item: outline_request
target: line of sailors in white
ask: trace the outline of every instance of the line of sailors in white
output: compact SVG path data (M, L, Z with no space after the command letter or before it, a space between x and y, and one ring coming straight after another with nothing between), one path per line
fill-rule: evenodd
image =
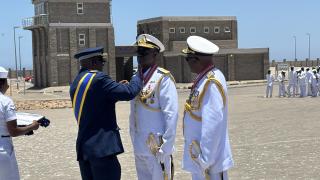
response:
M320 67L317 68L317 70L314 66L310 72L310 68L306 68L306 72L303 67L300 69L295 71L293 66L292 68L291 66L288 78L288 83L287 90L286 92L285 85L285 79L286 75L284 71L281 71L278 76L277 79L279 86L279 97L286 97L287 94L289 98L290 97L295 97L296 95L300 95L300 97L312 96L313 97L320 95L320 80L319 82L320 74ZM268 72L266 76L267 83L266 94L266 98L271 97L272 97L273 85L273 83L275 80L274 76L272 75L270 70L268 70Z

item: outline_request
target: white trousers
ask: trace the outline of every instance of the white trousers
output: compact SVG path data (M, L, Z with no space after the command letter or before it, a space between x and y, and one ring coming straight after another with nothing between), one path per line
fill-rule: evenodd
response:
M306 85L307 84L303 85L300 85L300 97L306 97L307 96L307 92L305 91L307 90L306 87L307 89Z
M300 94L299 87L299 85L297 84L293 87L295 88L296 94Z
M0 136L0 180L18 180L20 179L18 167L17 163L13 146L11 138L1 138Z
M216 174L211 174L210 176L210 180L228 180L228 176L226 171ZM206 180L204 176L201 174L192 173L192 180Z
M287 91L289 95L289 96L293 96L294 97L296 95L297 91L297 85L293 84L289 84L287 87ZM291 90L292 88L292 92Z
M147 156L135 155L135 162L138 179L139 180L164 180L163 173L161 166L158 162L155 156ZM165 158L165 164L164 162L166 173L168 176L168 180L171 180L171 157L169 156Z
M266 93L266 97L272 97L273 87L273 85L269 86L267 85Z
M308 83L307 94L309 96L313 95L312 94L311 87L311 83Z
M285 85L283 84L279 84L279 97L284 96L285 97L286 96L285 89Z
M316 97L318 93L318 88L315 84L315 86L311 86L312 93L312 97Z

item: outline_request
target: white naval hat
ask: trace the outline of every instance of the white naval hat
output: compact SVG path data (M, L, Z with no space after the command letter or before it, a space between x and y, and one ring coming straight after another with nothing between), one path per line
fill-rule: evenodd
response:
M7 79L8 75L8 71L4 68L0 66L0 79Z
M211 55L212 55L218 52L219 51L219 47L210 41L202 37L198 36L189 36L187 39L187 43L188 47L182 50L182 53L186 54Z
M164 45L162 44L160 40L159 40L155 37L151 35L147 34L142 34L138 36L134 45L138 46L139 47L151 48L155 48L159 50L159 52L163 52L165 49Z

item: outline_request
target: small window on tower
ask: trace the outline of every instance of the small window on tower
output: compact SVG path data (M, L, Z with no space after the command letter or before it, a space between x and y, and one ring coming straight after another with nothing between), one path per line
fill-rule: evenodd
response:
M79 34L79 46L85 46L85 34Z
M209 27L204 27L204 33L208 34L209 32Z
M196 27L190 27L190 33L196 33Z
M77 3L77 14L84 14L83 9L83 3Z
M185 33L185 28L184 27L180 27L179 29L180 33Z
M230 27L226 26L224 29L225 34L226 33L230 33L231 32Z
M45 12L45 10L44 3L40 3L36 5L35 6L35 15L47 14Z
M169 28L169 33L175 33L175 28Z
M214 28L214 33L218 34L219 32L220 34L220 27L216 26Z

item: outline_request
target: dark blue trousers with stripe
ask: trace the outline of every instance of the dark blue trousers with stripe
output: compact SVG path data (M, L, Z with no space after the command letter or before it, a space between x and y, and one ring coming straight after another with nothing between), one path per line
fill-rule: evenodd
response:
M107 157L89 160L80 160L79 162L81 175L83 180L120 180L121 178L121 167L116 155L111 155L113 156L107 156Z

